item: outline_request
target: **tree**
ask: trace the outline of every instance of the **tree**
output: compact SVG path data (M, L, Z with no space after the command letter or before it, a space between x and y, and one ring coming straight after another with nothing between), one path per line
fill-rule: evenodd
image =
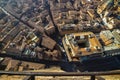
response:
M3 42L0 41L0 50L3 49L4 45Z

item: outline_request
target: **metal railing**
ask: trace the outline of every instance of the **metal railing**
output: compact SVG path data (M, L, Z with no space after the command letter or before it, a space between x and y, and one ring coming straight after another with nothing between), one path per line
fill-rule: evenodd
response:
M5 75L3 74L8 75L23 75L30 76L30 80L35 80L35 76L55 76L53 77L60 76L91 76L91 79L89 80L95 80L96 76L110 75L120 75L120 71L113 71L99 72L27 72L23 71L19 72L7 71L0 71L0 75Z

